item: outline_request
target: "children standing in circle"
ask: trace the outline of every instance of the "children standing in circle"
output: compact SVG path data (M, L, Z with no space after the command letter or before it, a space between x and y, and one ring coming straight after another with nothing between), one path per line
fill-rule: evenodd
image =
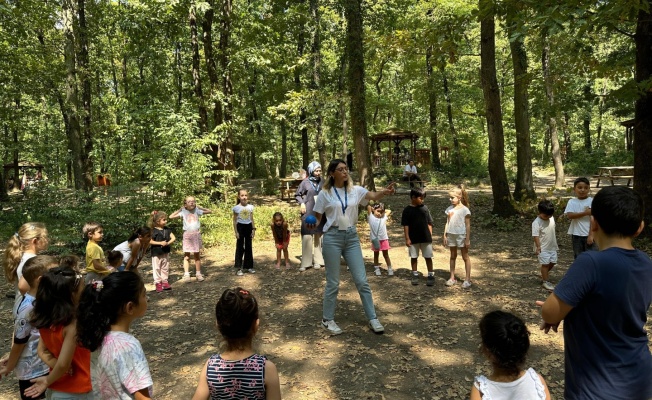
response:
M47 271L41 278L36 295L31 322L32 326L40 330L39 356L51 369L49 375L35 379L33 385L25 390L26 396L38 396L49 388L48 398L55 399L78 399L89 400L93 399L90 375L90 350L77 345L77 333L75 315L80 294L84 287L83 277L79 272L67 265L61 265Z
M599 250L594 241L593 232L591 229L591 209L593 198L589 196L590 188L590 184L588 179L584 177L578 177L574 182L574 190L576 197L569 200L565 209L564 213L571 222L567 233L572 236L572 241L574 256L575 260L582 252L589 250Z
M83 234L88 240L85 257L86 271L85 282L89 283L95 280L101 280L110 273L113 272L113 268L106 267L106 262L103 250L99 245L103 238L103 227L98 223L94 222L90 222L85 224L82 230Z
M117 269L120 271L137 271L138 264L141 262L150 246L151 236L151 229L146 226L142 226L132 233L130 237L125 241L115 246L113 250L120 251L123 255L123 264Z
M202 242L200 230L200 222L199 217L213 212L209 209L198 206L194 197L189 196L184 199L184 206L170 215L169 219L180 217L183 219L183 240L182 245L184 253L184 261L183 265L184 271L183 281L190 281L189 264L190 256L193 256L195 265L197 282L200 282L204 280L201 270L200 257L200 251L202 247Z
M433 222L432 217L427 206L423 204L426 194L423 188L419 187L412 187L410 194L410 205L406 207L403 211L401 219L401 224L404 229L405 241L411 261L412 276L411 281L411 285L418 285L419 281L419 275L417 269L417 261L420 252L425 259L428 273L426 286L433 286L435 282L432 260L433 255L432 242L432 232Z
M393 276L394 274L389 256L389 251L390 247L388 237L386 225L388 217L391 213L391 210L386 210L384 203L376 203L372 205L367 205L368 221L370 228L370 239L372 243L372 250L374 253L374 272L376 276L381 276L381 273L379 261L379 253L382 252L387 268L387 272L388 276Z
M143 281L139 274L130 272L112 274L101 281L96 281L86 287L81 296L77 313L77 334L79 343L92 352L90 365L93 395L94 399L150 399L153 384L147 360L139 341L129 333L131 323L145 314L147 307L146 292Z
M538 210L539 214L532 224L532 233L534 244L534 252L538 255L538 260L541 266L541 270L542 286L546 289L550 291L554 290L554 285L549 282L549 272L554 267L557 262L557 252L558 248L556 238L554 212L554 205L548 200L542 200L538 205Z
M455 271L455 267L458 249L459 248L464 262L466 275L462 287L468 289L471 285L471 261L468 252L470 245L470 219L471 213L468 207L469 203L468 196L463 185L460 185L449 192L449 198L451 205L445 211L447 218L443 237L444 245L449 247L450 251L450 277L446 284L448 286L452 286L456 284Z
M288 248L290 240L290 233L287 222L286 222L281 212L275 212L272 219L271 228L277 252L277 259L276 268L280 270L281 252L283 252L285 263L285 267L286 269L290 268L289 259Z
M198 386L192 400L220 399L225 398L241 399L245 398L275 400L281 399L279 378L276 366L263 355L256 354L253 350L253 339L259 327L259 315L258 304L254 296L246 289L238 288L225 290L215 306L215 313L218 329L224 341L224 348L221 352L210 357L204 366L200 376Z
M238 276L244 275L244 269L251 273L256 273L253 263L252 240L255 235L256 227L255 227L253 211L255 207L248 202L248 192L244 189L238 190L236 206L232 207L233 215L233 227L236 240L235 261L235 266Z
M152 239L150 242L151 248L153 276L156 292L160 292L172 289L168 281L169 271L169 254L171 251L171 245L176 239L171 230L166 226L167 220L167 213L160 211L153 211L149 220L149 224L152 229Z
M479 325L482 340L481 351L492 364L492 374L487 377L483 375L476 376L470 395L471 400L480 400L484 398L495 400L511 399L550 400L551 396L545 381L533 368L523 370L530 344L529 337L529 332L523 321L514 315L503 311L497 310L484 315Z

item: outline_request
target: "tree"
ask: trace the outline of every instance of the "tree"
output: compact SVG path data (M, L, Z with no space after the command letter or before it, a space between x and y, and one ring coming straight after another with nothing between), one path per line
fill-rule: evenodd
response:
M495 55L495 23L494 19L495 11L492 0L479 0L481 35L481 79L484 97L485 113L489 142L488 168L492 186L493 202L493 213L502 216L514 215L516 212L511 202L511 196L504 164L504 137L502 121L502 110L500 100L500 95L496 76Z
M542 49L542 69L544 77L544 81L546 96L548 103L547 117L553 162L555 171L555 187L565 187L564 176L564 169L561 157L557 126L556 108L553 85L553 79L550 72L550 46L546 29L544 28L542 35L543 44Z

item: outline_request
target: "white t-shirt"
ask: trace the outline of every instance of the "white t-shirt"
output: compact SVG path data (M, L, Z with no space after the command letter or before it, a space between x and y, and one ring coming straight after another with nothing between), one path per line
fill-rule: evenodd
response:
M31 314L33 307L34 297L26 293L15 314L14 337L14 344L26 344L14 368L14 373L19 380L28 380L45 375L49 374L49 368L39 357L37 353L38 344L40 337L39 330L31 326L30 322Z
M568 234L589 237L590 223L590 215L579 218L572 219L568 230ZM593 197L588 197L585 199L581 199L573 198L569 200L565 209L564 214L584 212L587 207L591 207Z
M368 214L368 221L370 228L370 239L376 238L379 240L388 240L388 235L386 225L387 220L387 216L385 214L380 218L375 217L373 214Z
M128 400L134 398L133 393L145 388L149 389L150 397L152 393L152 387L153 383L147 361L140 342L130 334L123 332L109 331L104 338L101 346L91 354L91 376L93 391L93 398L100 399L113 399Z
M540 378L534 369L529 368L523 376L512 382L500 382L492 381L484 376L479 376L475 377L474 385L481 393L483 399L500 400L513 400L517 399L538 400L542 400L546 399L545 389Z
M203 215L203 211L199 208L195 208L192 212L184 208L179 214L183 219L183 231L200 231L200 224L199 217Z
M232 208L233 213L237 214L237 223L242 224L252 224L252 218L254 207L252 204L248 204L245 206L238 204Z
M445 213L448 217L448 228L447 233L456 234L466 234L466 227L465 220L467 215L470 216L471 214L470 210L466 206L462 205L459 209L451 205L445 211Z
M410 172L414 174L417 174L417 169L415 165L411 166L408 164L404 167L403 176L407 176L408 174L406 173Z
M548 220L544 220L538 217L532 222L532 237L539 237L542 252L558 251L558 247L556 239L556 234L555 229L556 225L553 215ZM533 250L536 251L536 244L533 243Z
M344 215L347 217L349 226L355 226L358 218L358 204L365 205L369 202L365 199L368 190L360 186L353 186L350 192L345 193L344 188L340 189L332 187L328 190L323 189L319 194L313 211L325 215L327 219L323 229L324 233L332 226L338 226L340 217ZM341 211L345 205L345 214ZM338 200L335 190L339 196Z

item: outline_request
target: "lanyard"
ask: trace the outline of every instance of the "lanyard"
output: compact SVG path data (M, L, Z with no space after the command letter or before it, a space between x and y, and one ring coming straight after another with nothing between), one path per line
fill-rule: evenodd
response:
M345 197L345 202L342 202L341 197L340 197L336 187L334 187L334 190L337 197L342 206L342 212L344 216L346 209L348 206L348 200L346 188L344 189Z

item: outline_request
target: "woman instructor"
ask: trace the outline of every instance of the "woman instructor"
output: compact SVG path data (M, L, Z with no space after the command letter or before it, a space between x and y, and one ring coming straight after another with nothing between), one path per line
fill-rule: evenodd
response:
M316 198L322 188L323 181L321 178L322 168L318 161L313 161L308 165L307 170L308 176L304 179L296 190L295 197L300 206L302 223L301 224L302 250L301 265L298 271L304 271L308 268L313 267L318 270L325 263L322 254L322 247L321 242L322 230L326 221L325 217L317 227L312 229L308 228L305 221L306 217L312 214Z

